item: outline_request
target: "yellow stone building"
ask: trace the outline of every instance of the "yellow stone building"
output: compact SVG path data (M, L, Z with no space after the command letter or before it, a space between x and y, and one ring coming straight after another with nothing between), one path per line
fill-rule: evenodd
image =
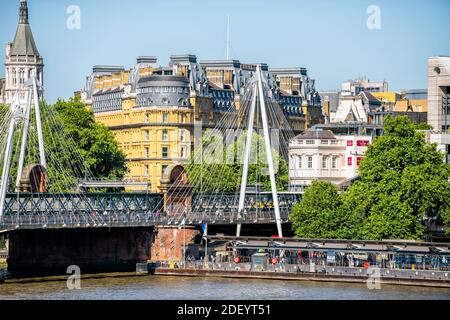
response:
M196 57L192 55L170 56L170 64L166 67L158 67L156 57L139 57L135 66L127 71L124 67L104 66L95 66L92 73L87 79L85 88L80 93L82 99L93 112L96 120L104 124L114 132L121 147L127 157L128 172L126 178L136 181L151 182L151 192L160 192L160 181L168 165L187 163L191 157L194 144L195 126L201 125L201 130L214 127L225 114L239 110L240 104L241 90L256 69L256 65L244 65L235 60L227 61L205 61L198 63ZM305 130L308 110L313 110L309 113L321 115L320 100L312 101L307 98L317 95L302 92L302 81L310 81L303 68L297 78L290 76L290 81L285 75L279 78L277 69L271 77L266 65L262 64L262 69L268 78L272 78L274 87L281 86L279 99L290 122L297 131ZM311 122L320 122L319 118Z
M381 101L385 107L386 111L405 112L428 112L428 101L426 95L423 97L415 97L414 94L391 92L373 92L372 95Z

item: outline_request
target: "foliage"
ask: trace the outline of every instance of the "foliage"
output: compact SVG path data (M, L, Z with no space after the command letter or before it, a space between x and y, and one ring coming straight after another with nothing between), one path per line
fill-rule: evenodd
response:
M67 131L72 137L74 141L77 141L79 150L94 177L99 178L122 178L126 172L126 167L125 162L126 158L125 154L121 151L114 135L108 128L101 124L96 123L92 112L88 111L84 103L83 104L76 96L67 101L58 100L54 107L63 123Z
M335 185L329 182L321 181L314 181L311 186L307 188L301 202L294 205L290 218L296 236L304 238L339 239L351 239L356 237L362 222L362 217L345 207Z
M206 131L202 138L203 160L203 166L201 163L201 153L194 153L190 163L186 167L190 183L195 189L207 192L235 192L240 187L243 168L243 160L247 133L243 132L236 141L227 147L223 145L222 135ZM259 134L253 133L252 139L250 160L248 176L248 185L261 184L264 190L271 190L264 140ZM286 162L279 153L272 149L272 155L275 168L275 177L278 190L283 191L288 181L288 166Z
M72 192L77 179L85 177L108 178L123 177L126 171L125 156L119 147L113 133L104 126L95 122L94 116L78 98L73 98L68 101L58 100L55 105L40 104L43 136L47 163L47 170L50 181L49 186L49 192ZM39 163L39 158L37 133L34 126L34 119L31 123L27 145L27 163ZM19 143L21 136L21 130L16 130L14 140L14 152L15 156L12 162L10 172L14 182L16 178L18 163ZM0 108L0 120L7 115L4 108ZM31 119L36 117L33 109Z
M310 208L309 213L314 223L304 220L308 225L299 227L298 222L294 226L296 233L303 234L305 229L310 230L309 236L327 236L328 225L323 221L323 215L331 215L330 210L336 216L344 215L349 217L351 225L356 221L355 228L351 233L346 233L349 227L345 224L336 227L336 235L343 234L355 238L375 240L388 239L420 239L423 235L425 230L423 221L429 218L438 218L450 223L450 188L448 181L450 174L450 167L443 162L444 158L442 154L436 150L436 146L425 142L423 134L417 130L417 124L412 123L407 117L386 117L384 124L385 135L376 139L369 147L360 165L359 171L360 179L339 195L334 194L328 189L315 187L314 192L306 192L304 201L313 194L323 192L321 196L315 195L309 204L321 208L328 208L322 215ZM297 206L293 213L292 219L298 219L298 211L305 212L306 208ZM315 227L323 223L326 231L320 231ZM311 212L316 212L317 218L315 219Z

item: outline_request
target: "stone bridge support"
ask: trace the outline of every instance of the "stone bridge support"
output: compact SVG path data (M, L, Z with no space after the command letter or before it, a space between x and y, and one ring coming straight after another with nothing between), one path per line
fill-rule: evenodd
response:
M184 246L188 247L190 245L200 241L201 233L197 227L190 226L180 227L173 227L162 226L158 227L155 227L154 239L151 251L152 252L151 259L153 261L168 261L172 260L179 261L183 261Z

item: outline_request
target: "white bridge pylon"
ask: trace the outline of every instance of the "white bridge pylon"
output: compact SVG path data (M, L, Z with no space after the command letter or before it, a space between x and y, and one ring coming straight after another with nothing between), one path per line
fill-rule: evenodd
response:
M256 72L256 78L253 82L253 87L252 100L249 112L248 127L245 148L244 159L244 163L240 190L238 212L239 219L243 213L247 186L249 165L251 153L251 146L254 128L254 119L257 106L256 100L259 99L259 103L262 121L266 154L269 170L272 196L278 235L281 239L283 237L281 223L281 218L279 206L278 195L276 184L274 167L272 153L272 149L269 134L269 128L268 119L263 86L263 77L261 68L258 64ZM237 237L239 237L241 232L241 224L237 224Z
M35 76L33 75L25 85L28 89L27 102L25 106L21 106L18 92L15 93L14 99L12 104L10 107L12 114L9 127L6 146L4 153L3 167L0 185L0 217L3 216L6 194L8 190L9 174L13 150L14 138L14 133L19 124L23 122L23 130L21 142L20 152L16 182L15 186L18 190L20 183L20 179L22 175L27 145L28 133L30 124L31 110L34 106L36 121L36 127L38 138L40 164L45 168L47 168L44 146L41 116L39 102L38 84Z

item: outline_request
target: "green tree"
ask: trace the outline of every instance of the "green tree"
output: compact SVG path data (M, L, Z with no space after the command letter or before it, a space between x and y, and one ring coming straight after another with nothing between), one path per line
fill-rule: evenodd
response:
M384 122L385 135L376 139L369 147L360 165L359 172L360 179L348 188L348 190L339 194L334 186L324 182L316 182L306 190L302 202L294 207L290 217L296 236L307 237L334 238L354 238L375 240L388 239L420 239L425 232L424 220L431 218L439 218L450 226L450 188L449 183L450 167L444 163L444 155L437 150L435 145L426 143L423 134L419 130L426 129L426 126L415 124L406 117L387 117Z
M363 217L358 214L344 205L342 200L335 185L331 183L323 181L314 181L310 187L306 188L305 193L301 202L294 205L293 209L289 218L292 223L293 228L297 237L306 238L336 239L352 239L356 237L362 225Z
M86 177L107 178L122 178L126 172L125 155L119 148L118 144L112 132L104 126L95 122L94 116L78 98L72 98L68 101L58 100L55 105L47 105L44 101L40 104L43 134L47 163L47 170L49 178L49 192L73 192L77 179ZM37 134L33 124L35 116L34 109L31 115L31 123L27 145L27 156L26 160L28 164L39 162L39 154L37 148ZM14 151L15 156L12 160L10 173L14 182L17 174L18 148L21 137L21 131L17 130L15 134ZM8 115L7 108L3 106L0 110L0 122Z
M203 165L201 165L201 154L194 153L191 161L187 166L187 170L190 183L196 189L200 189L206 192L235 192L240 187L243 167L243 158L247 132L245 131L240 135L235 142L225 148L222 135L208 134L208 130L202 137L203 151ZM248 184L252 185L257 183L261 184L264 190L271 190L264 139L255 132L252 137L251 152L248 176ZM272 149L272 155L276 172L275 177L278 191L284 190L288 182L288 167L287 163L279 153ZM218 152L206 151L208 150L214 150Z
M126 172L126 156L120 149L114 134L105 126L96 122L92 112L88 111L84 103L79 100L76 96L68 101L58 100L54 107L65 128L72 138L77 142L79 151L85 162L95 178L122 178Z
M399 239L420 239L425 231L422 220L432 217L445 218L448 214L449 209L450 189L448 184L449 168L443 161L443 155L436 150L436 146L425 142L423 134L417 130L417 125L411 122L406 116L392 118L387 116L384 123L385 135L376 139L367 151L359 169L360 180L350 187L343 199L347 207L354 208L355 212L366 217L364 225L359 236L360 238L377 240L390 238Z

